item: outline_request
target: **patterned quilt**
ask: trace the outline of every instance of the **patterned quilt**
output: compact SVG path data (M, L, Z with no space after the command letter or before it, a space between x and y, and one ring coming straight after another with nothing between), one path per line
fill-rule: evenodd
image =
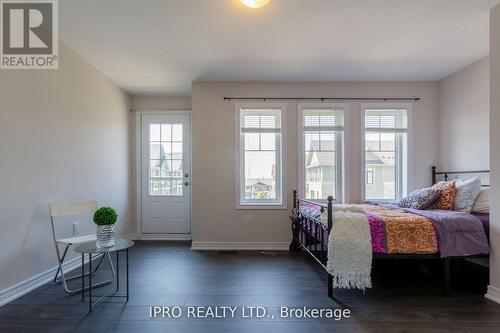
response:
M437 237L432 222L428 219L418 215L412 214L400 209L365 204L360 206L368 217L370 223L372 236L372 246L375 253L400 253L404 254L417 253L438 253Z
M480 254L485 254L489 252L489 246L483 224L477 217L467 213L441 210L419 210L400 208L394 205L386 204L362 204L360 206L368 219L372 241L372 253L405 254L415 254L438 253L443 257L456 256L464 256ZM305 205L300 208L301 214L316 217L326 224L326 211L321 215L316 206ZM323 240L320 235L313 235L317 240L326 244L328 241L325 232ZM305 231L314 229L308 229L306 221L304 227Z

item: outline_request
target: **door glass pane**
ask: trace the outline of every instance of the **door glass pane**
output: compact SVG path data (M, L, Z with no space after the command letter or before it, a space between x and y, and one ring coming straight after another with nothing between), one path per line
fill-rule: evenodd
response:
M173 142L172 145L172 158L175 159L182 159L182 142Z
M150 146L150 159L154 159L156 160L161 158L161 153L160 143L151 143Z
M171 141L172 139L172 125L170 124L162 124L161 127L161 141Z
M182 142L182 124L176 124L172 125L172 141L177 141Z
M150 141L160 141L160 125L158 124L151 124L150 127Z
M182 160L172 160L172 177L182 177L182 171L183 173L182 164Z
M161 177L167 178L165 177L171 177L171 173L172 167L171 165L172 161L170 160L163 160L162 162L161 173Z
M172 143L170 142L162 142L161 145L161 154L162 158L164 158L168 159L172 158Z
M150 140L149 144L150 148L149 160L149 194L152 196L183 196L183 166L182 162L183 154L183 124L150 124Z
M161 176L161 161L159 160L150 160L150 177L153 178L157 178Z

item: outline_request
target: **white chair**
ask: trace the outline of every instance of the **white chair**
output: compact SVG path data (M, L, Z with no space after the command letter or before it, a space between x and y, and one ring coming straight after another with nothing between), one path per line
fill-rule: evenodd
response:
M96 240L96 234L84 235L79 235L74 237L58 238L56 230L57 229L56 224L61 223L68 224L67 217L72 216L76 216L91 215L98 209L98 205L96 201L88 201L90 202L68 203L49 203L49 209L54 243L58 262L58 269L54 278L55 283L62 283L66 292L70 294L80 293L83 289L69 289L66 281L83 277L80 275L66 277L63 268L64 260L70 247L86 242ZM109 252L107 254L111 269L112 277L111 279L92 285L95 287L111 283L115 277L115 272ZM105 256L105 254L99 255L99 261L96 267L92 273L97 271ZM62 256L60 246L64 246L64 250ZM65 218L66 216L66 221L61 221ZM89 272L84 275L90 274Z

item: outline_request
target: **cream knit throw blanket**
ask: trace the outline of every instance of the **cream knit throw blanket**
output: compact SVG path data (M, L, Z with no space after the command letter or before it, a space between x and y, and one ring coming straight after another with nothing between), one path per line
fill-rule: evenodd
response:
M371 277L372 249L370 229L368 220L360 207L355 205L335 205L333 209L333 221L331 233L329 234L328 253L327 272L333 276L333 288L356 289L362 289L371 288Z

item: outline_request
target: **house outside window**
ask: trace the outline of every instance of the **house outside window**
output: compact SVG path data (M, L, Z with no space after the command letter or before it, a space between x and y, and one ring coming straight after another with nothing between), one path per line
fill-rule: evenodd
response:
M363 109L364 115L364 139L365 155L364 160L365 188L364 192L366 200L398 201L407 194L408 168L408 109L404 108L390 108L382 106L366 107Z
M337 201L342 201L342 185L343 151L344 115L345 105L317 103L315 104L300 104L299 108L301 132L301 160L299 165L301 176L299 180L301 184L302 192L306 199L323 201L330 195Z
M238 191L237 208L247 208L269 206L280 207L284 205L283 198L283 167L282 160L283 142L282 119L284 105L271 103L252 104L237 104L238 155L238 162L239 176L237 180Z

